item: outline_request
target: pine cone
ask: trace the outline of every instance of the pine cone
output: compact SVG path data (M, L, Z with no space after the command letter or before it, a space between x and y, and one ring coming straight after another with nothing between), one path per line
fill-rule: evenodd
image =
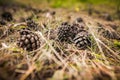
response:
M80 17L78 18L74 21L72 26L76 26L74 27L78 28L78 33L81 29L82 31L85 27L85 24L82 18Z
M26 30L21 30L20 33L20 37L17 42L17 45L22 48L28 51L32 51L38 49L40 46L40 42L41 44L39 36L36 34L31 32L31 31L24 29Z
M55 11L51 11L50 13L51 15L55 15L57 13Z
M0 25L3 25L1 26L6 25L6 22L4 20L0 20Z
M71 42L72 38L71 36L73 35L71 28L71 27L68 23L64 22L65 23L62 23L60 27L58 29L57 33L57 37L60 42Z
M20 35L26 35L32 33L29 28L21 28L23 29L19 30Z
M33 21L34 20L28 19L27 21L27 25L30 29L37 30L38 28L38 24Z
M74 34L75 35L81 31L84 30L84 27L79 24L73 24L71 27L71 29Z
M71 30L72 34L73 33L72 39L80 32L84 30L85 25L82 19L83 18L77 18L75 23L74 21L71 27L72 32Z
M32 8L32 11L36 14L38 14L42 12L42 10L38 9Z
M83 22L83 19L80 17L79 16L76 20L76 22L81 23L79 22Z
M9 12L5 12L1 14L2 19L6 20L7 21L12 21L13 19L13 17L11 13Z
M114 31L107 30L103 30L101 34L103 37L110 39L115 39L120 40L120 36Z
M4 32L3 29L0 29L0 38L2 36Z
M75 44L79 49L84 49L88 47L86 46L91 46L91 42L90 37L87 31L83 30L84 31L79 32L75 37L73 40Z
M115 39L120 40L120 37L118 33L116 32L115 31L115 30L108 26L105 26L99 23L98 24L99 28L98 26L98 33L102 36L109 39Z
M106 13L102 15L102 18L108 21L113 21L112 16L108 13Z

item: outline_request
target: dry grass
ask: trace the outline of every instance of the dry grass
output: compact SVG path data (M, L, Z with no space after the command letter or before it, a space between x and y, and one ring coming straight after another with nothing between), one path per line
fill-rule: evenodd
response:
M103 36L98 33L98 25L96 25L96 22L99 22L104 25L109 22L104 21L104 23L103 24L101 20L91 18L85 15L80 14L76 12L72 12L68 14L67 10L66 12L61 12L61 10L56 10L57 14L53 16L46 17L46 13L43 13L39 14L40 18L38 19L35 18L36 22L38 22L40 26L40 30L38 31L33 31L33 32L38 34L41 38L42 43L40 48L34 51L30 52L28 52L24 50L17 47L16 42L17 38L19 37L16 30L13 34L9 34L4 38L0 39L1 46L0 51L0 80L51 80L119 80L120 78L120 57L119 48L116 48L114 44L114 39L109 39ZM80 16L84 19L86 26L86 27L91 35L92 42L92 46L85 50L80 50L76 48L74 44L71 44L61 43L55 40L51 40L49 37L51 36L49 32L46 37L46 31L51 32L48 30L52 29L56 29L59 26L61 22L66 21L68 21L67 17L69 17L67 15L73 16L72 17L69 21L72 22L75 18ZM15 22L12 26L8 27L8 26L1 28L4 29L14 27L15 30L19 28L23 24ZM29 12L24 12L24 10L20 10L22 14L25 17L29 16L28 13L30 14L34 12L28 11ZM18 12L14 14L15 19L19 19L22 15L17 13L20 13ZM119 32L119 29L114 32ZM46 23L46 26L42 25Z

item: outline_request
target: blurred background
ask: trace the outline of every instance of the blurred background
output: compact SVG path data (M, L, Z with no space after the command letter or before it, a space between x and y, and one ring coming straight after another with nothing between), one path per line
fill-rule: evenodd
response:
M78 11L88 11L89 14L96 13L98 14L103 13L110 13L108 14L112 15L112 17L116 19L120 19L120 0L23 0L25 1L19 0L8 0L10 1L6 0L0 0L0 4L1 6L3 5L7 6L10 5L14 5L12 4L16 5L25 6L30 6L40 8L61 8L73 10Z

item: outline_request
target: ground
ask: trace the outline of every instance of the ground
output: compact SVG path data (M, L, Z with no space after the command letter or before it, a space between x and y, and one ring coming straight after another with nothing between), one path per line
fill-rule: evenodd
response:
M56 1L56 0L52 2L48 0L49 4L45 0L45 2L35 0L36 4L31 1L26 0L25 2L20 2L20 0L16 0L15 4L13 0L12 5L8 5L8 2L2 2L2 4L0 7L0 11L1 16L3 12L10 12L12 15L12 19L10 17L6 17L12 20L4 20L2 16L0 18L0 80L119 80L120 78L120 32L120 26L119 13L116 13L116 8L114 7L114 3L106 7L106 9L104 8L105 4L109 4L107 2L103 5L99 4L99 2L98 1L99 6L95 5L95 3L89 4L84 4L86 3L80 5L73 0L70 3L66 0L65 0L64 4L61 0ZM72 25L77 18L82 18L85 24L85 29L91 36L91 41L92 45L91 46L86 48L87 49L78 49L72 42L71 44L66 42L60 42L55 38L59 35L57 35L56 31L61 24L61 23L66 22L70 23ZM29 28L27 24L27 19L31 19L30 18L39 26L31 28L30 28L32 33L33 33L37 34L40 38L41 45L37 50L29 51L24 50L26 49L20 48L17 44L18 38L20 38L19 30L23 28ZM6 23L3 25L1 21ZM71 3L73 1L73 6Z

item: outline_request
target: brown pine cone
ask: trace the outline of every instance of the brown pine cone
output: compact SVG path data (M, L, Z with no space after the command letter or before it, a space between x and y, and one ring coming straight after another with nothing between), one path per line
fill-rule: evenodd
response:
M78 30L83 30L85 27L86 26L82 18L80 17L78 18L74 21L72 26L74 26L78 28Z
M6 20L7 21L12 21L13 19L13 17L11 13L9 12L5 12L1 14L2 19Z
M74 34L73 38L74 37L75 37L76 34L85 29L84 28L84 27L79 24L73 24L71 27L71 29Z
M76 21L77 23L84 22L82 18L81 17L77 17L79 18L76 18Z
M102 36L109 39L115 39L120 40L120 36L119 35L114 29L109 26L100 24L99 22L98 24L98 33Z
M104 31L100 34L106 38L111 39L115 39L120 40L120 38L119 34L118 34L114 31L106 30L102 30Z
M32 19L28 19L26 22L28 27L31 29L36 30L38 29L38 24L34 21Z
M6 25L6 21L4 20L0 20L0 26Z
M22 48L28 51L32 51L38 49L40 46L41 41L40 43L40 37L36 34L28 30L21 30L20 33L20 37L17 42L17 45Z
M85 49L89 46L91 46L91 43L90 36L87 31L83 30L84 31L79 32L75 37L73 40L76 46L80 49Z
M61 42L66 42L70 43L72 39L71 35L72 36L73 36L72 29L71 31L71 27L67 22L63 22L65 23L62 23L60 27L58 27L57 34L57 39Z

